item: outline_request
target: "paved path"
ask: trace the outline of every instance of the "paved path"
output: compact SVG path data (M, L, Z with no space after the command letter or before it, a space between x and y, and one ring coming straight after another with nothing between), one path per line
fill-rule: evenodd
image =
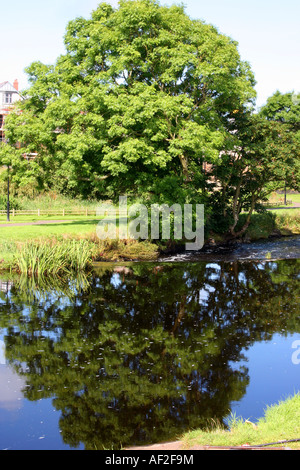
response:
M0 223L0 227L8 227L25 226L44 225L50 224L63 223L74 222L71 220L44 220L36 222L20 223Z
M268 208L267 210L278 210L295 209L300 208L300 203L294 203L293 206L289 206L279 207Z
M126 451L139 450L156 451L164 451L175 450L179 451L208 450L223 450L221 451L228 450L292 450L287 447L251 447L250 445L234 446L209 446L193 445L189 448L185 448L182 441L175 441L173 442L164 443L145 446L129 447L124 450Z

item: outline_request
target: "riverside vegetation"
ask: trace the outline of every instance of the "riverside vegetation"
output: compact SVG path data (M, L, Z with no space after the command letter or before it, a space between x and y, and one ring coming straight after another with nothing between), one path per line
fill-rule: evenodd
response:
M192 431L184 435L183 439L184 447L187 449L193 445L214 446L239 446L247 444L253 446L257 445L272 444L277 447L285 447L300 450L300 394L298 393L289 397L285 400L266 408L265 415L254 423L248 420L244 420L233 415L229 420L228 426L226 429L216 423L211 423L206 430L198 430Z
M37 61L26 67L29 89L22 91L22 98L5 119L5 141L0 146L0 193L6 194L8 177L15 207L20 197L29 196L33 201L45 192L80 200L117 201L120 195L127 195L131 203L140 202L148 207L152 204L204 204L206 212L206 239L213 238L217 244L232 239L261 237L276 230L295 230L299 222L275 219L257 213L261 201L266 201L271 192L283 187L299 192L300 170L300 146L299 131L300 101L294 92L284 93L276 92L257 113L255 105L255 78L249 63L240 57L237 42L202 20L189 18L182 5L163 6L156 0L123 0L117 8L101 2L89 19L77 18L68 23L64 37L65 51L51 66ZM104 246L96 243L97 257L108 258L143 259L154 258L159 252L175 248L176 240L169 244L162 240L157 245L150 240L139 243L112 242ZM79 226L70 233L88 233ZM90 244L92 259L95 246ZM48 236L50 231L48 226L43 235Z
M66 221L54 225L49 224L45 226L5 227L1 228L0 239L0 270L8 270L30 275L35 274L60 274L72 272L86 271L92 268L94 262L101 261L140 260L156 260L160 254L184 250L182 241L170 240L163 241L141 240L100 240L96 234L96 227L97 221L93 219L89 221L83 219L75 221ZM300 210L291 210L287 211L269 212L252 215L251 222L244 236L233 242L242 241L249 242L274 236L286 236L300 233ZM206 233L206 244L220 245L232 242L232 238L228 240L224 234L210 231ZM240 223L243 224L243 219L248 214L242 214Z

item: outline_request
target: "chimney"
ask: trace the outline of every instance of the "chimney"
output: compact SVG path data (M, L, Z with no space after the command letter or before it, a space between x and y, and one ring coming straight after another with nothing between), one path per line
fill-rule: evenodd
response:
M19 90L19 86L18 81L16 78L15 81L13 83L14 88L18 91Z

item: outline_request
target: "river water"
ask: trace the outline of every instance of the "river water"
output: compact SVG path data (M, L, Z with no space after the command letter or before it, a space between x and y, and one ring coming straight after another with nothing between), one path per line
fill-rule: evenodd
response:
M187 253L151 262L99 264L90 276L82 276L70 281L8 277L0 279L0 449L25 450L116 449L127 446L155 443L175 439L187 430L204 427L213 419L226 425L233 415L256 422L267 407L300 391L300 269L300 236L276 240L244 244L228 249L212 250L201 254Z

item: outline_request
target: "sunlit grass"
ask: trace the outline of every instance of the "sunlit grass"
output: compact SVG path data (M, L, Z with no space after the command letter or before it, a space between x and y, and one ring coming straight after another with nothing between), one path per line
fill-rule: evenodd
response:
M82 218L84 219L68 220L64 220L63 222L44 224L46 225L37 225L0 227L0 242L10 240L18 241L31 240L56 236L62 236L66 234L74 235L85 234L96 232L96 227L100 219L91 218L91 219Z
M228 429L221 425L217 425L213 422L204 430L194 430L184 435L184 447L188 448L194 445L211 446L225 446L256 445L267 444L280 441L287 441L300 438L300 395L299 393L265 409L265 415L254 423L234 416L229 420ZM300 442L287 443L286 445L291 448L300 449ZM276 444L277 448L286 444Z
M29 275L52 274L85 270L93 263L99 261L138 260L153 260L157 258L159 253L158 246L150 241L126 240L102 240L97 237L96 226L85 230L65 231L56 231L47 230L44 237L35 229L44 227L33 227L30 238L31 227L22 227L21 236L15 233L16 237L1 234L3 238L0 237L0 270L9 270ZM12 230L13 226L7 229Z

